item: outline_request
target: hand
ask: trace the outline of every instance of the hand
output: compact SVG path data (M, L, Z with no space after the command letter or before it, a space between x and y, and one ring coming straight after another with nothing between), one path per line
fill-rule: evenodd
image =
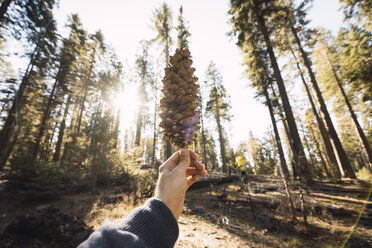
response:
M192 151L182 148L181 150L175 153L164 163L159 168L159 176L154 197L159 199L167 205L177 220L182 213L186 191L194 183L200 178L198 177L208 175L204 165L197 161L198 155Z

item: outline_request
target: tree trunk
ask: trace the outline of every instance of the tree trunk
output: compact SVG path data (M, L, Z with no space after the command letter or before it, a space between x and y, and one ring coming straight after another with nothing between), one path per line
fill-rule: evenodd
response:
M301 121L299 121L301 126L300 125L303 137L303 142L307 151L309 155L310 167L313 175L315 175L315 169L314 171L316 163L317 162L315 162L311 152L310 146L306 137L306 136L303 125L302 125Z
M83 100L82 98L81 104L79 117L78 118L77 127L76 129L78 134L80 131L82 118L85 107L85 103L88 92L89 85L88 85L93 71L93 67L95 63L96 46L93 51L93 54L88 73L87 77L84 83Z
M305 89L314 115L318 124L319 129L326 149L328 158L331 164L330 168L332 169L336 178L340 178L341 176L340 168L343 166L337 164L337 160L332 146L330 138L323 121L319 115L311 94L310 90L305 80L298 60L292 48L292 46L289 46L291 53L295 60L296 65L298 70L303 84Z
M205 166L206 171L208 167L207 155L206 144L206 140L204 126L203 111L203 107L202 102L203 100L201 95L199 91L200 107L201 111L200 112L201 132L202 139L203 155L203 163Z
M71 116L71 120L70 124L68 128L69 132L69 136L72 137L72 141L69 141L64 143L64 147L60 162L60 166L65 166L67 161L68 162L69 162L71 157L71 152L72 144L75 144L77 139L77 135L75 131L74 131L76 124L78 116L73 112L77 112L79 107L76 103L72 106L74 107Z
M13 0L4 0L1 5L0 8L0 22L3 22L4 21L4 17L7 10L9 6L12 1Z
M141 133L143 120L142 116L143 118L142 108L143 110L142 104L140 104L138 111L137 118L136 133L135 142L135 146L139 146L140 145Z
M40 145L41 140L44 134L44 131L46 127L47 120L49 119L50 115L50 113L57 87L59 83L60 82L56 79L49 97L47 105L43 115L42 121L41 121L38 135L36 138L35 144L32 155L32 160L31 164L33 164L35 161L37 157L39 151Z
M219 108L218 99L216 96L215 100L216 108L216 119L219 136L220 149L222 162L222 168L223 172L227 173L226 155L224 141L222 130L221 122L220 117Z
M283 182L287 196L289 203L289 207L291 211L292 217L292 221L296 220L294 203L293 202L291 193L288 186L288 181L290 176L289 173L281 142L280 137L277 126L271 101L268 93L267 86L264 86L264 92L271 119L273 127L275 138L275 140L277 145L280 161L280 163L279 170L283 180Z
M157 89L155 85L155 96L154 113L154 121L153 138L152 156L152 157L151 161L155 169L155 155L156 149L157 131L157 113Z
M120 120L120 108L118 108L116 116L115 126L114 135L114 142L113 147L116 151L118 147L119 130Z
M76 132L78 133L80 132L81 124L83 113L85 109L85 103L88 91L88 87L87 83L85 83L83 91L83 97L81 102L80 111L77 121Z
M291 166L293 174L293 178L296 178L297 176L295 163L293 159L294 149L292 145L293 143L290 134L289 130L288 125L283 114L283 110L280 104L277 105L278 109L278 113L283 125L287 139L289 143L291 154L290 152L289 156L291 159ZM271 85L272 92L274 97L277 97L275 90L272 84Z
M66 123L67 116L68 114L69 108L71 101L71 95L69 95L67 100L65 109L62 121L60 126L59 131L58 139L56 145L55 152L53 157L53 161L56 162L59 160L61 148L63 140Z
M311 184L313 182L309 168L301 141L296 124L289 101L286 91L285 87L275 55L273 49L271 42L266 25L265 26L265 21L260 12L260 8L258 5L257 0L254 0L255 6L255 12L257 13L258 21L266 43L267 51L269 54L271 63L276 81L277 82L284 110L292 139L292 144L294 149L294 153L293 155L296 166L299 168L300 174L299 176L303 178L307 184Z
M342 86L342 84L332 63L327 52L326 53L327 59L329 63L334 77L341 91L346 104L349 111L349 113L353 121L354 126L358 135L359 140L362 147L368 159L369 168L372 169L372 151L369 143L368 140L363 131L356 116L351 104L347 96L347 95Z
M45 135L44 142L44 146L41 150L40 152L39 159L42 163L47 164L49 160L49 154L51 146L50 144L53 142L55 133L57 128L58 124L56 121L53 126L52 131L51 133L47 133L47 135ZM59 110L58 116L59 115L61 111Z
M203 155L203 163L205 166L206 171L208 167L207 153L206 144L206 140L204 126L204 122L201 116L201 130L202 134L201 132L202 137Z
M343 167L340 170L342 175L351 178L356 178L356 177L347 157L337 133L335 129L328 111L324 100L318 85L314 74L311 67L311 63L306 52L305 52L303 48L300 40L294 27L295 26L291 26L291 30L297 44L305 66L307 69L314 89L320 106L321 112L325 121L333 145L336 149L336 154L335 154L339 164Z
M264 92L266 100L267 105L269 110L270 116L272 123L275 136L276 143L278 150L280 161L280 170L283 177L287 180L289 179L289 173L281 142L279 134L277 127L273 109L271 101L267 90L267 86L264 86Z
M99 165L101 161L101 145L100 143L99 147L97 143L98 142L94 142L94 147L97 147L98 146L98 150L100 151L92 153L93 157L92 174L92 192L95 193L96 189L97 180L98 176Z
M172 156L172 146L170 140L166 140L165 151L166 158L164 159L167 159ZM166 42L166 55L165 53L166 58L165 59L166 63L166 67L168 66L169 62L169 48L168 39Z
M332 177L327 167L327 163L323 156L322 152L320 148L319 142L318 142L314 133L314 131L310 123L308 126L308 127L312 139L315 144L316 150L321 161L322 166L324 169L327 176L327 178L331 179ZM332 168L331 166L330 168ZM328 165L329 167L329 164Z
M232 147L231 151L232 155L232 162L230 166L229 167L229 176L231 176L232 168L235 168L235 163L236 159L234 150Z
M146 93L145 88L144 82L143 81L139 87L138 92L140 99L142 99L139 104L138 107L137 119L136 128L135 145L138 146L140 145L141 134L143 123L143 118L144 102Z

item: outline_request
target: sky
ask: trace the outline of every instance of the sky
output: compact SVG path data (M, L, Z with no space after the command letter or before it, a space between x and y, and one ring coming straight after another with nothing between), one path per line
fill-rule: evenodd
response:
M250 131L257 137L262 137L264 133L271 126L268 111L265 106L254 99L254 91L247 86L249 82L243 75L244 69L240 52L234 41L226 35L231 29L227 12L229 8L229 0L174 0L166 2L170 5L173 12L174 23L176 26L179 6L183 6L183 15L188 24L191 35L189 39L190 47L194 62L193 66L196 70L195 74L201 81L210 61L214 61L222 76L226 88L231 97L233 119L231 126L232 143L235 147L242 140L246 140ZM160 6L163 0L144 0L140 1L118 0L61 0L58 8L55 13L56 17L61 29L66 21L69 14L78 13L84 26L90 32L101 30L105 37L106 42L114 48L120 59L128 64L134 64L135 55L138 50L140 41L154 38L156 34L152 31L150 18L154 9ZM312 26L321 26L336 33L342 22L343 17L338 0L315 0L312 9L309 14ZM133 124L127 118L127 125ZM171 51L171 55L175 49L175 44ZM173 36L176 42L176 35L174 31Z

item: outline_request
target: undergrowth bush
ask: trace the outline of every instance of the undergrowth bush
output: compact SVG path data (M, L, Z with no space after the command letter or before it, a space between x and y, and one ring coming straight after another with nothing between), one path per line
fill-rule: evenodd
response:
M12 166L12 170L4 176L7 181L6 187L8 191L14 193L17 198L28 201L51 200L61 195L64 189L66 178L61 168L50 164L44 165L36 163L32 165L30 162L32 160L25 158L16 162Z
M152 194L155 188L156 184L156 174L151 171L146 171L136 170L138 171L133 171L133 173L131 173L131 180L129 186L130 184L131 190L132 192L136 192L142 197L150 197Z
M51 162L46 164L36 163L32 164L30 157L25 157L12 162L11 171L5 174L2 179L5 179L7 191L13 194L17 198L26 201L46 201L58 198L62 195L80 192L85 192L92 189L92 184L93 174L91 165L72 166L68 167ZM110 154L104 164L100 164L97 171L97 178L96 185L101 187L114 186L122 186L123 191L129 194L135 194L144 197L150 197L155 187L156 179L156 174L151 170L141 170L137 165L130 162L132 160L121 158L117 155Z
M364 167L357 172L356 173L357 178L360 180L365 182L369 184L372 184L372 175L371 171L366 168L368 167Z

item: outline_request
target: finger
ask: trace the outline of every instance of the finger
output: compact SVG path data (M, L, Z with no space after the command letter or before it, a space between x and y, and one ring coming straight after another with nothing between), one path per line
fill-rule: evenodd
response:
M191 175L193 176L189 176L187 179L187 183L188 187L189 187L197 181L198 181L199 177L198 175Z
M192 150L188 150L190 154L190 159L191 157L190 161L190 165L188 166L193 166L193 161L197 160L199 156L193 151Z
M185 170L186 172L186 170L189 166L190 162L190 154L188 150L184 148L181 148L179 152L180 154L178 166L179 166Z
M188 167L186 171L187 174L190 175L195 175L199 173L198 169L197 171L195 167Z
M171 170L177 165L180 158L180 154L181 153L177 152L175 153L159 167L159 172L161 172L165 170L166 169Z
M194 175L205 176L209 173L205 170L198 170L194 167L188 167L186 171L187 174L190 175Z
M205 165L204 165L198 161L193 161L193 165L196 169L201 170L199 171L205 170Z
M194 151L190 150L187 151L189 151L191 160L197 160L199 157Z

